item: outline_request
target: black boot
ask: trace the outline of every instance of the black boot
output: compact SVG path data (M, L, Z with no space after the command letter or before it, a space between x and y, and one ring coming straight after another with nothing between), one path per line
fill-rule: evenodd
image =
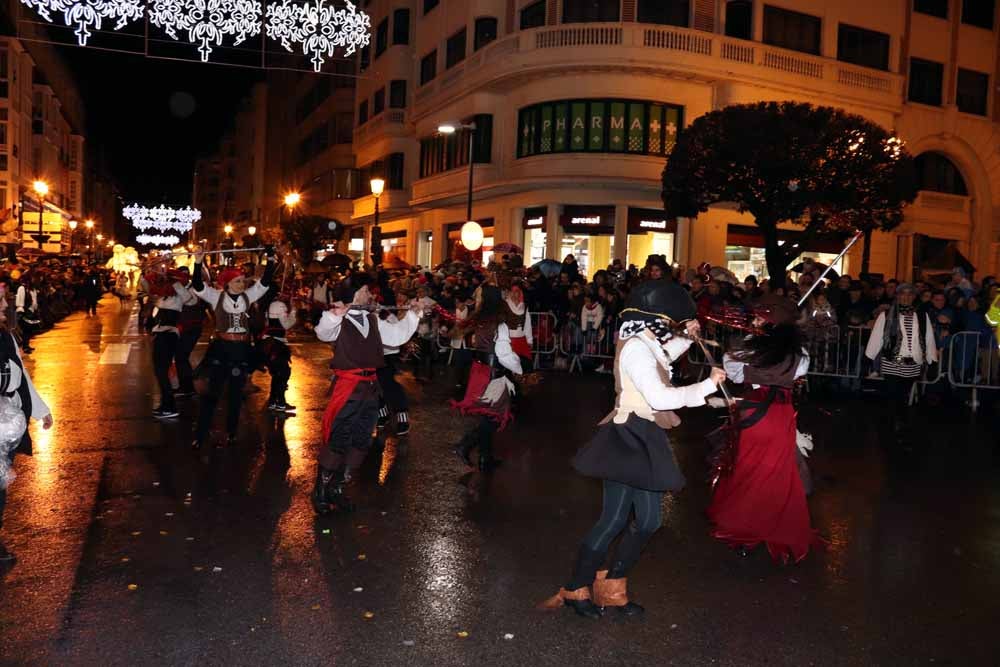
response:
M475 437L475 431L470 431L464 435L460 442L452 449L453 453L467 466L471 469L475 467L470 457L471 452L477 445Z
M320 515L327 515L332 509L332 504L330 487L333 482L335 473L324 469L318 465L316 479L311 497L311 501L313 505L315 512Z
M571 579L564 590L575 591L588 587L593 583L598 569L604 561L605 553L591 550L587 545L583 544L579 548ZM587 618L598 619L603 615L603 610L590 599L578 600L564 598L563 605L572 608L576 614Z
M481 432L479 437L479 454L479 470L484 473L488 473L493 471L502 465L503 461L493 457L492 446L492 431L488 430L482 432L484 429L480 428Z
M642 615L645 611L643 607L627 599L626 582L627 566L621 561L615 561L607 574L606 583L611 585L613 594L618 592L626 598L623 604L616 604L614 605L620 614L627 616L637 616Z
M331 510L342 512L353 512L356 506L346 494L345 489L351 478L351 470L349 466L345 466L342 470L340 474L335 475L333 480L328 487L328 497Z

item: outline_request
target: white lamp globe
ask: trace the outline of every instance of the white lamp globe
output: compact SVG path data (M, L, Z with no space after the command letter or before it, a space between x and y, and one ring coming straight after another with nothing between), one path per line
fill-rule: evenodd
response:
M476 221L468 221L461 227L461 243L467 250L474 251L482 247L484 239L484 233L482 228Z

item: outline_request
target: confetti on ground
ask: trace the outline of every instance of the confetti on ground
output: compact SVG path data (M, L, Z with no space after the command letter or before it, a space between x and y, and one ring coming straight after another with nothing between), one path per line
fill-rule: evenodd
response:
M458 632L457 633L457 637L462 638L467 638L470 634L466 631L460 631Z
M134 531L130 534L133 536L137 536L141 535L141 531Z
M415 645L415 641L411 640L403 640L402 643L405 646L411 647Z
M191 542L191 541L195 541L195 538L193 537L186 537L185 540Z
M677 629L678 625L676 624L672 624L671 627L671 629Z
M327 528L322 530L322 534L329 534L331 533L331 529Z
M358 525L357 524L357 529L366 529L367 527L366 525L362 524Z
M122 563L126 563L130 561L130 558L128 557L122 557L121 560Z
M194 568L193 568L195 572L200 572L204 569L203 568L202 566L194 566Z
M382 511L381 514L381 516L385 516L389 513L386 511Z
M374 612L369 611L365 611L363 615L365 619L371 619L375 616Z
M161 536L165 536L169 534L168 531L161 530L159 533Z
M160 486L160 482L153 482L153 486L155 487L159 487Z
M172 512L168 512L164 514L166 515L164 516L169 517L173 517L174 515L174 513Z
M138 589L138 585L136 584L129 584L128 586L128 590L133 591L137 590Z
M366 560L366 554L362 554L364 553L357 555L357 560L362 561Z
M356 587L353 589L355 593L363 592L363 588L361 587Z
M320 610L321 608L322 607L318 604L313 604L315 605L312 605L311 609L315 611L316 610Z
M505 641L506 640L510 640L514 639L514 634L510 633L506 633L504 636Z
M212 571L216 573L221 572L222 572L222 568L217 566L215 566Z

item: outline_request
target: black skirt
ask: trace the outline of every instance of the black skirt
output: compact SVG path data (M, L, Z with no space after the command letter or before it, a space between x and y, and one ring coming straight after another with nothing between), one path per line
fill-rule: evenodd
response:
M622 483L640 489L660 492L681 490L685 485L686 481L673 454L666 431L653 422L631 414L624 424L617 424L612 421L600 426L594 436L573 458L573 467L583 475Z

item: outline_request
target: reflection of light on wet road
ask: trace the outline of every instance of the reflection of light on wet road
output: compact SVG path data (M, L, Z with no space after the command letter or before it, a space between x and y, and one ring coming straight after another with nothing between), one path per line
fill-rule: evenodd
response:
M381 463L378 476L378 481L379 485L385 485L394 464L398 455L399 440L395 437L391 438L387 437L385 441L385 445L382 454Z

